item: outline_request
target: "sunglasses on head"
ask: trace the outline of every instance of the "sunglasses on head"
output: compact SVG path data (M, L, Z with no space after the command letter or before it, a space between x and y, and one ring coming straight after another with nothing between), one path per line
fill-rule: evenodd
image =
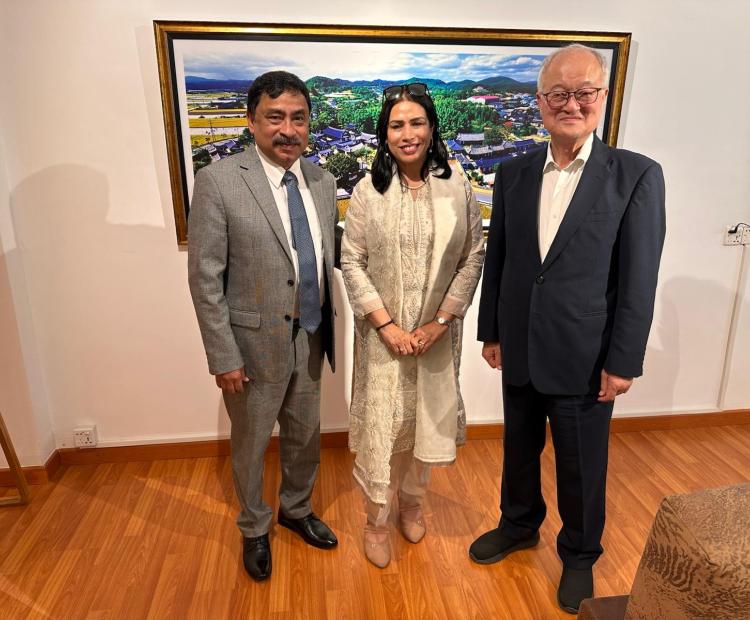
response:
M426 84L417 82L418 83L413 83L389 86L383 92L383 98L388 101L396 100L402 96L403 92L407 92L409 95L421 97L429 94L429 90Z

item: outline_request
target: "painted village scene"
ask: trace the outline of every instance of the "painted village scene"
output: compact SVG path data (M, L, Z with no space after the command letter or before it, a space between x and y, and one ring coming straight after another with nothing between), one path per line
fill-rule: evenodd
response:
M375 126L381 105L383 89L393 84L420 82L427 84L437 110L442 135L451 159L460 164L471 183L485 219L489 218L495 173L499 164L531 150L543 147L549 137L543 126L535 97L536 79L543 55L426 54L410 54L406 64L401 53L397 75L388 67L382 67L383 75L362 80L316 74L308 77L297 67L288 68L306 81L312 100L309 142L305 157L330 171L337 179L339 210L342 220L353 188L369 170L376 148ZM246 98L251 79L239 79L238 75L219 75L225 71L214 64L212 71L198 62L185 61L185 81L188 121L192 153L193 171L248 148L253 143L246 122ZM429 71L435 60L439 60L439 68ZM449 79L463 75L463 79Z

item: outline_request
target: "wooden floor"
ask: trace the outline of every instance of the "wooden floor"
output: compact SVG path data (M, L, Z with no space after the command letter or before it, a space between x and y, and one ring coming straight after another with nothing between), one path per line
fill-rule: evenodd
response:
M273 576L261 585L250 580L241 568L240 539L233 520L237 509L227 457L67 467L55 482L33 488L31 506L0 508L0 618L332 618L391 618L396 619L495 618L518 619L572 618L555 607L555 594L561 568L554 544L560 521L555 508L554 463L549 445L544 455L544 485L550 513L541 530L542 542L536 549L520 552L493 566L479 566L468 560L467 549L473 538L496 523L501 452L500 440L475 440L460 451L456 466L434 471L426 506L428 534L421 544L411 545L393 529L394 561L383 571L368 564L363 555L361 541L364 518L361 499L351 477L352 456L342 449L324 450L314 504L317 512L334 528L341 542L334 552L309 548L288 530L277 527L272 534ZM698 429L621 433L611 437L607 525L604 538L605 553L594 569L597 595L627 594L654 514L663 495L750 481L750 425ZM274 504L279 475L276 453L267 458L266 495ZM0 496L10 495L10 489L0 489Z

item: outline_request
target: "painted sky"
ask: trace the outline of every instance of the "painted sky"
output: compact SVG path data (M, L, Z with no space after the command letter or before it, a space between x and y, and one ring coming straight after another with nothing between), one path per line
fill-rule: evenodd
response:
M282 69L294 73L304 80L316 75L351 80L399 80L415 77L441 79L445 81L474 80L501 75L521 81L535 81L540 65L550 48L488 47L486 53L476 54L476 47L450 46L450 53L446 53L447 46L404 44L337 43L228 41L176 41L176 52L182 55L185 75L217 79L253 79L267 70Z

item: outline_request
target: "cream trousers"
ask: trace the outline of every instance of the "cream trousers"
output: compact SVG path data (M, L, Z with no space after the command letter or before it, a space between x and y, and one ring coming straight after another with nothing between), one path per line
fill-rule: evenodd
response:
M385 526L395 497L398 493L400 506L405 508L420 505L426 493L430 475L431 467L415 459L412 450L392 455L390 460L391 480L388 490L385 504L378 504L366 498L366 506L367 520L370 525L380 527Z

